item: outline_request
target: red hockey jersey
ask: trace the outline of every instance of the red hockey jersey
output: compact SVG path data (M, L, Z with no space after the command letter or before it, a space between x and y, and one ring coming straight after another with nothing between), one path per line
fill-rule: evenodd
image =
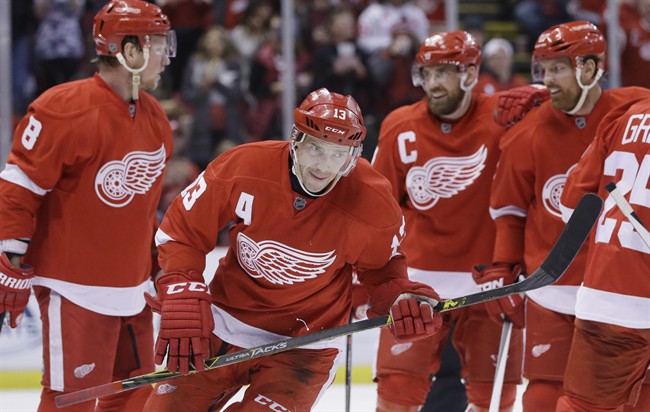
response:
M498 233L494 261L524 261L529 272L538 267L546 256L564 227L560 207L560 197L568 175L593 139L600 121L613 108L631 99L650 93L646 88L622 88L611 90L605 90L590 114L585 116L570 116L553 108L550 101L545 102L537 109L532 111L520 122L511 128L503 139L503 151L495 177L490 204L490 212L497 223ZM535 302L549 309L563 313L574 314L575 295L584 273L586 257L586 247L578 255L563 277L556 284L528 293ZM513 219L525 219L525 229L523 225L517 226ZM522 257L522 238L525 246ZM524 230L525 234L517 233Z
M373 160L373 167L391 181L393 195L401 205L406 221L406 238L402 246L406 256L411 279L430 284L443 297L454 297L478 291L469 271L474 264L491 262L495 229L488 210L491 183L499 156L499 139L506 129L494 123L493 114L495 98L476 95L467 113L455 122L441 121L429 112L426 99L397 109L388 115L382 124L377 148Z
M52 288L77 303L104 313L121 313L114 296L103 293L110 288L132 288L130 312L137 313L145 306L141 286L148 280L151 264L151 247L156 221L156 211L162 186L165 163L172 151L171 130L166 115L152 96L142 92L138 101L130 107L96 74L91 78L59 85L45 92L31 104L26 115L16 128L12 149L5 169L0 176L0 239L32 238L24 261L34 267L37 277L35 282Z
M610 113L601 123L596 138L569 177L561 198L562 205L568 209L564 216L567 220L583 193L594 192L606 200L603 211L595 228L595 235L590 242L583 286L579 289L576 310L578 318L619 325L632 328L650 329L650 250L604 188L610 182L615 182L642 222L650 222L650 97L634 104L628 103Z
M326 195L313 199L306 199L292 190L289 166L289 142L269 142L240 145L213 161L202 175L172 202L156 236L161 264L165 272L204 272L205 255L216 246L218 232L232 221L234 225L229 228L231 246L220 264L210 285L215 317L215 334L231 344L247 347L347 324L350 311L353 268L357 271L359 280L371 291L375 285L397 277L406 278L406 265L398 249L404 231L402 215L396 202L391 198L389 183L363 160ZM337 346L331 342L325 342L323 346Z

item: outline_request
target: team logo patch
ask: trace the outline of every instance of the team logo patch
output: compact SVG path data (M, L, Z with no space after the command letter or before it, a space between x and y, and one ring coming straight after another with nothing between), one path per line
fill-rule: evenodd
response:
M274 241L262 241L258 243L240 232L237 236L237 258L243 269L253 278L262 278L273 284L290 285L312 279L326 272L336 258L335 251L320 253L313 253L302 251Z
M157 178L161 175L165 166L166 152L163 144L160 149L153 152L146 152L136 151L128 153L122 160L110 161L101 167L95 178L95 191L102 202L111 207L120 208L130 203L136 194L144 194L150 189Z
M412 347L413 343L411 342L407 342L405 343L400 343L392 345L390 351L393 356L397 356L402 354L409 350Z
M409 197L414 207L420 210L426 210L431 208L442 198L451 198L467 188L478 178L485 167L488 151L483 144L474 154L464 157L436 157L428 161L422 166L413 166L406 175L406 186Z
M91 363L89 364L85 364L78 367L74 369L73 373L76 378L81 379L83 378L93 371L95 367L95 363Z
M171 384L167 383L159 385L156 389L156 394L159 395L163 395L168 394L174 392L177 388L177 387Z
M551 344L539 344L532 347L531 353L534 358L538 358L539 357L546 352L551 348Z
M575 166L575 164L569 168L566 173L555 175L548 179L544 185L542 191L542 202L545 208L550 214L559 218L562 218L560 207L560 198L568 176Z

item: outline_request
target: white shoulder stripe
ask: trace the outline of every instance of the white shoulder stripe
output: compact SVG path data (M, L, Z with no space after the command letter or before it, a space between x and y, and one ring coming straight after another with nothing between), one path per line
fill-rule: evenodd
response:
M0 178L25 188L30 191L38 195L43 196L48 193L51 189L47 190L42 188L35 183L16 165L7 163L4 170L0 174Z
M489 210L491 218L494 220L500 217L511 215L514 216L525 218L527 217L527 211L518 207L514 206L508 206L497 209L490 208Z

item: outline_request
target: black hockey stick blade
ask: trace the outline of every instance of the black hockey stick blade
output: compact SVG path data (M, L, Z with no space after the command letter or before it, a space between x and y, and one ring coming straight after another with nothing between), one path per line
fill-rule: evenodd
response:
M444 300L436 305L435 309L442 312L501 298L514 293L522 293L542 287L556 282L564 273L576 256L587 238L602 209L603 202L601 198L594 194L587 194L582 197L558 239L541 265L531 274L520 282L462 297Z
M0 331L1 331L4 325L4 321L6 313L7 312L4 312L0 313Z
M555 282L564 272L577 254L597 219L602 207L602 201L597 195L584 195L559 238L542 265L526 279L515 284L458 298L448 299L438 303L434 309L444 312L502 297L535 289ZM205 361L205 369L208 370L257 358L305 346L310 344L376 328L390 325L392 321L389 315L385 315L342 326L255 347L224 355L211 358ZM96 398L114 394L182 376L178 373L164 370L61 395L55 397L56 407L63 407L87 401Z

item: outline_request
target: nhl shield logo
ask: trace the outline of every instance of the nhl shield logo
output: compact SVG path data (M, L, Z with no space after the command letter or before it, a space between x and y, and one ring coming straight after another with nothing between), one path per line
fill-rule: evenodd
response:
M443 133L447 134L448 133L452 130L452 125L448 123L441 123L440 128L442 132Z
M578 129L582 129L586 127L586 119L583 117L579 117L575 118L575 124Z

